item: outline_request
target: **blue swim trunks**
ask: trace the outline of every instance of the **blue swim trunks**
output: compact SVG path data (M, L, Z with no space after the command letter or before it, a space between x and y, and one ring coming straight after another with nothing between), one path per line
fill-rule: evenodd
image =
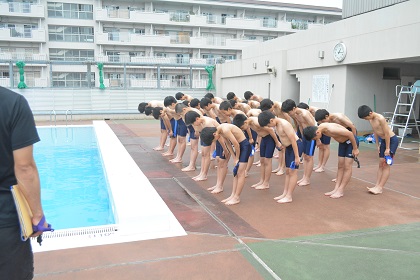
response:
M395 154L399 144L399 142L398 138L395 134L394 136L390 138L390 155L392 158ZM378 140L380 143L380 149L379 156L380 158L384 158L384 154L386 147L386 145L385 140L379 137L378 136Z
M271 136L272 135L268 135L264 137L263 136L260 145L260 157L271 158L273 157L273 155L275 147L275 142Z
M304 138L302 138L303 146L303 153L304 153L309 156L313 156L315 151L316 144L315 140L307 140Z
M187 127L185 123L182 118L181 118L177 120L177 135L181 137L186 137L187 133Z
M219 141L216 141L216 156L217 156L222 159L226 159L226 158L223 154L224 151L222 146Z
M248 140L249 139L244 139L243 141L239 143L240 147L240 151L239 162L242 162L247 163L251 153L251 149L252 149L251 145Z
M166 127L162 118L158 118L160 119L160 127L162 130L166 130Z
M353 158L353 153L352 155L353 147L350 140L347 140L347 141L343 143L339 143L338 150L338 157L342 157ZM359 142L356 136L353 135L356 141L357 145L358 148L359 146Z
M171 138L176 138L177 134L177 122L173 117L171 120L170 118L170 123L172 128L173 134Z
M197 139L197 137L195 135L195 130L193 126L191 125L190 125L186 128L188 128L190 139Z
M331 141L331 137L329 136L327 136L323 134L322 135L320 139L321 143L325 145L329 145Z
M285 154L285 159L286 167L289 168L290 168L290 164L295 160L295 156L292 145L288 145L290 146L286 147ZM300 158L303 152L303 143L301 139L298 139L296 142L298 149L299 156ZM297 164L295 169L297 169L300 167Z

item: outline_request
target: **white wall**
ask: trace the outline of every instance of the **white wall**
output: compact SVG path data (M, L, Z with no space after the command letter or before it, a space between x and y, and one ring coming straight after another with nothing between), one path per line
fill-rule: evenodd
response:
M327 25L317 29L304 31L269 41L244 49L242 60L221 65L216 68L217 83L223 91L244 92L246 85L264 89L267 79L263 73L267 68L259 68L267 59L277 70L277 77L270 77L272 99L281 101L290 98L299 101L307 102L312 97L313 81L313 75L328 75L329 79L328 89L331 96L329 103L322 103L310 102L313 106L326 108L331 112L342 112L349 116L361 131L369 129L369 123L357 118L357 108L363 104L370 105L374 110L374 97L376 97L376 108L378 113L394 111L396 101L395 92L395 87L400 81L383 79L383 67L400 67L402 76L407 76L420 79L420 36L418 36L420 28L420 18L418 14L420 7L420 0L411 0L405 2L333 23ZM348 55L342 63L333 60L333 48L337 42L343 42L347 45ZM324 58L319 57L319 51L324 51ZM252 69L253 62L258 65L257 69ZM410 65L407 61L415 62ZM266 94L260 94L267 98Z

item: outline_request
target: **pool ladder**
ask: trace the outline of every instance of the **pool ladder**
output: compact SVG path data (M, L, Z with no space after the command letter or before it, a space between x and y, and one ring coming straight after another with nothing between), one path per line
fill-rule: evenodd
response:
M68 124L68 120L70 114L70 124L72 124L73 118L72 110L66 110L65 114L66 120L66 127ZM57 114L55 110L51 110L50 115L50 123L52 123L52 118L54 115L54 123L55 127L56 125Z

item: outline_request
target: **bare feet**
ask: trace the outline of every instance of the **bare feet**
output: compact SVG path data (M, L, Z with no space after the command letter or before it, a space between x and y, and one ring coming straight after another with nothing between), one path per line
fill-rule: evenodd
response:
M182 161L182 159L175 158L168 161L172 162L170 163L181 163Z
M381 194L383 191L384 190L380 187L376 186L371 188L367 187L367 188L370 193L377 195L377 194Z
M221 201L222 203L226 203L228 201L233 198L233 195L232 195L227 198Z
M217 186L215 186L207 188L208 191L210 191L214 190Z
M337 191L331 195L330 198L339 198L343 196L344 194L341 192Z
M298 182L298 186L306 186L310 184L310 181L302 180L299 184Z
M313 172L314 171L320 168L320 166L317 166L313 168Z
M315 169L314 172L316 173L320 173L325 171L324 168L317 168L319 169Z
M260 163L260 161L256 161L258 162L254 162L253 165L259 165Z
M331 191L323 194L326 196L330 196L336 192L335 188L334 190Z
M276 172L276 175L279 176L283 175L285 172L284 170L278 170L280 171Z
M255 188L262 184L262 182L259 182L251 186L251 188Z
M212 194L216 194L222 192L223 192L223 187L218 187L214 188L211 192Z
M285 197L285 194L282 194L282 195L275 197L274 196L274 200L279 200Z
M265 185L266 184L260 184L260 185L255 187L255 189L260 190L269 189L269 184Z
M225 202L226 205L234 205L239 203L240 201L240 199L238 198L233 198Z
M277 168L273 170L272 169L272 173L278 173L276 172L280 171L280 167Z
M285 197L281 199L280 199L276 202L280 203L284 204L282 203L288 203L292 202L292 198Z
M207 177L203 176L196 176L198 177L194 177L193 180L196 181L203 181L207 180Z
M338 180L335 178L331 180L333 181L331 182L336 182Z
M161 154L163 155L161 156L172 156L173 154L174 153L165 152Z
M245 178L249 176L249 173L247 171L245 174Z
M186 167L185 167L181 169L183 172L194 171L197 169L193 166L188 166Z
M162 151L163 149L163 147L159 146L154 148L153 149L153 150L158 151Z

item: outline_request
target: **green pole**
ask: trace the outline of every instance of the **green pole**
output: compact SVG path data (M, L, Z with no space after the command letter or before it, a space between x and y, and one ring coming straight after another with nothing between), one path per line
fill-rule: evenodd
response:
M215 87L212 80L213 76L213 71L215 67L216 66L206 66L205 69L208 74L208 84L206 88L206 90L214 90L215 88Z
M16 64L16 65L19 69L20 79L20 81L18 85L18 88L21 89L27 88L27 86L24 81L24 69L25 63L22 61L18 61Z
M97 66L99 70L99 80L100 84L99 88L102 90L105 89L104 81L103 76L103 63L97 63Z

